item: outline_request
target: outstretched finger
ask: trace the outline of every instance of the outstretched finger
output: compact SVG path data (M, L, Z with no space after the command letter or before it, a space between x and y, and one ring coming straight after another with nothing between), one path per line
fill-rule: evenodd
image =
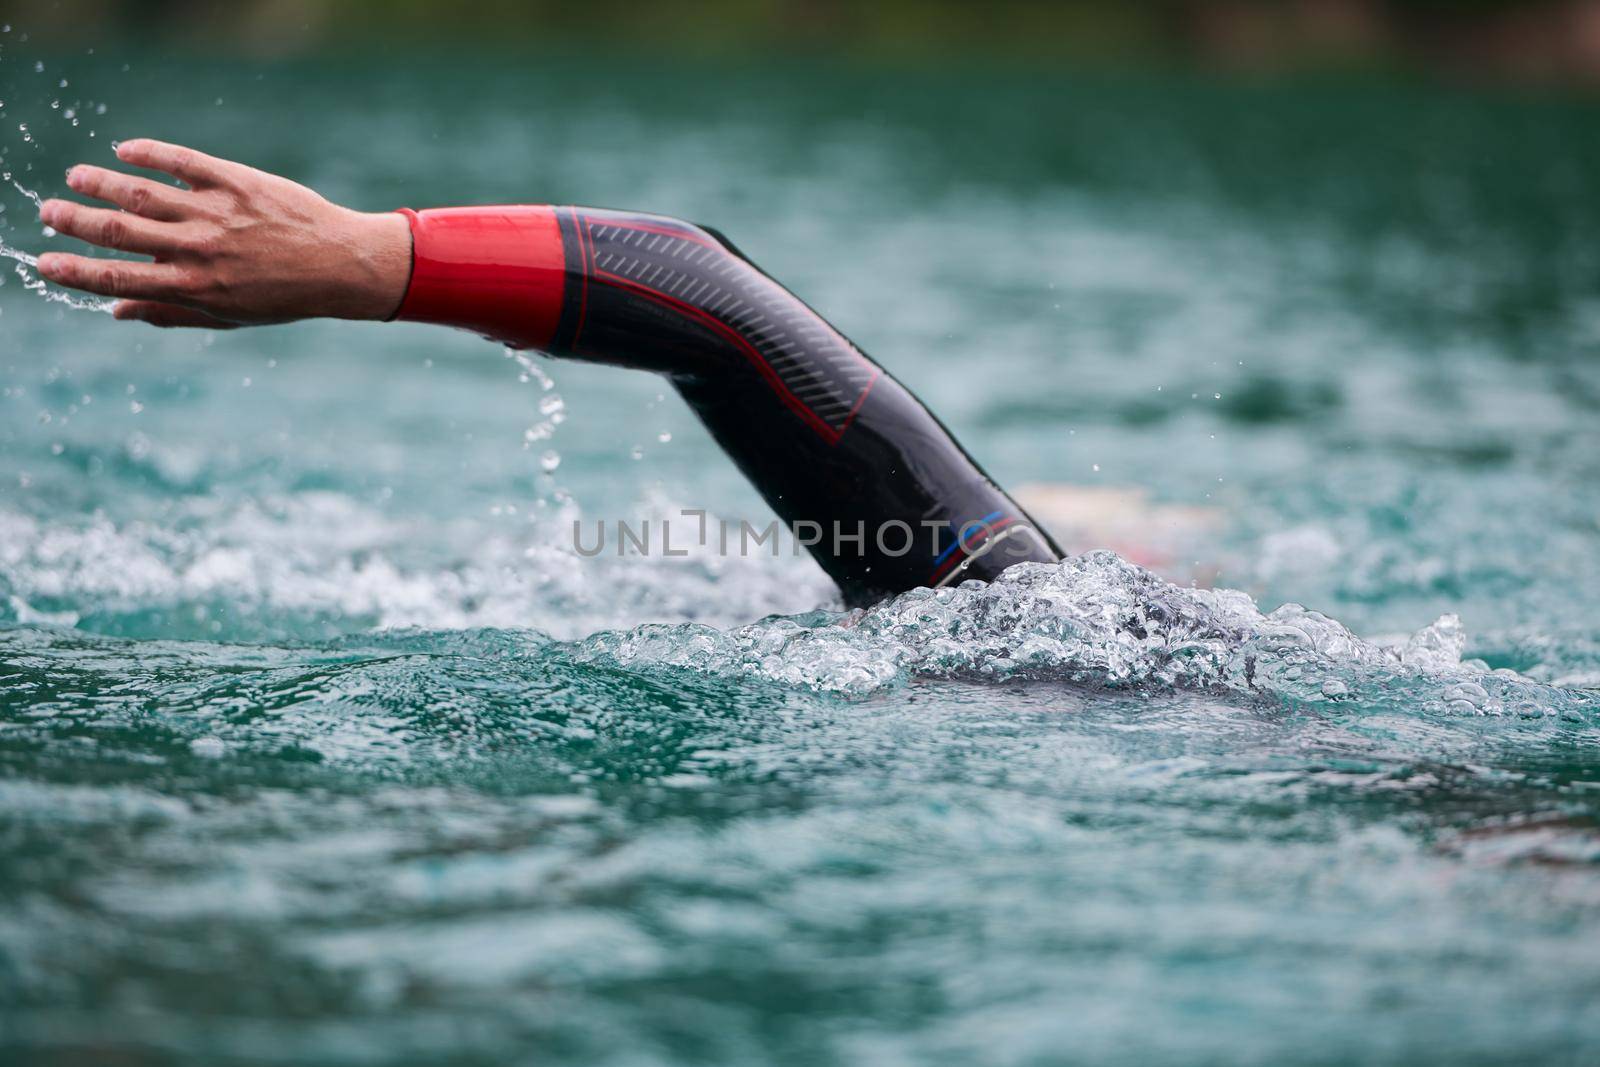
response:
M118 320L139 321L162 328L204 328L221 330L238 328L241 324L217 318L199 310L155 301L133 300L121 300L113 307L113 315Z
M83 164L73 167L67 174L67 186L80 194L115 204L140 216L160 221L179 221L192 215L191 194L178 188L158 182L92 165Z
M40 220L61 233L105 248L151 255L169 254L180 246L183 233L182 228L172 224L153 221L128 212L110 209L89 207L68 201L52 199L41 205Z
M234 170L243 169L239 166L189 148L155 140L141 138L122 142L116 150L119 159L132 165L162 171L181 179L193 188L230 185Z
M39 257L38 270L45 278L65 286L111 297L170 301L179 299L190 289L188 275L180 268L172 264L97 259L66 253L48 253Z

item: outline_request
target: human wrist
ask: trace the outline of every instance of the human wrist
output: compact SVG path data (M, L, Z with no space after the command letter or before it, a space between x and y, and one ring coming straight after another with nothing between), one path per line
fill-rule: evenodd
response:
M394 317L404 298L411 270L411 235L409 223L403 215L394 212L366 213L347 211L343 226L345 247L331 292L339 294L328 314L333 317L366 320L386 320Z

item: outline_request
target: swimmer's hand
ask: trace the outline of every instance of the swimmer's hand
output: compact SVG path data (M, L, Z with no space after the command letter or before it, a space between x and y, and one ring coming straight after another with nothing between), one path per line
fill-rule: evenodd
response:
M121 211L52 198L41 206L40 220L62 233L105 248L151 256L154 262L104 259L49 252L39 258L39 273L58 284L118 299L114 317L159 325L219 328L285 322L307 318L385 319L393 314L403 299L410 268L410 234L406 218L394 213L364 214L332 204L314 192L287 179L167 143L138 138L116 148L121 162L174 175L188 187L184 188L87 164L69 170L66 184L77 193L116 205Z

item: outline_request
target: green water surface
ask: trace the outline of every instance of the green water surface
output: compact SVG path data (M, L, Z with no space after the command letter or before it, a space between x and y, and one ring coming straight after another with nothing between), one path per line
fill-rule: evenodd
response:
M1395 85L1225 85L1041 72L675 66L646 56L392 57L260 65L11 49L0 55L0 149L22 185L59 195L62 168L136 134L180 140L297 178L357 208L535 200L646 209L714 224L920 393L1002 482L1145 488L1155 503L1214 510L1161 564L1177 588L1098 556L1030 591L907 600L840 627L826 579L805 559L575 559L566 522L694 507L763 520L768 513L668 388L646 376L553 362L532 375L482 340L421 327L320 323L211 336L136 328L41 300L12 275L0 289L0 1059L29 1064L1259 1064L1600 1062L1600 108L1592 102ZM0 237L34 252L50 247L25 198L6 187ZM1261 615L1185 588L1192 580L1326 613ZM1377 648L1445 615L1461 618L1430 630L1390 659Z

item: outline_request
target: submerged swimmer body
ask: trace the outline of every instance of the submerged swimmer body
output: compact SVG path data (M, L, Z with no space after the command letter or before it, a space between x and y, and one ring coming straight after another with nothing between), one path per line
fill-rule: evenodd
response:
M834 328L712 230L661 216L580 208L537 206L458 208L370 215L342 209L294 182L173 145L138 139L118 147L123 162L173 174L188 190L85 164L68 173L70 188L123 210L50 200L40 218L58 231L103 247L153 256L155 262L113 261L59 253L40 257L40 273L61 284L119 299L115 316L165 326L221 328L323 317L417 321L467 328L512 347L663 373L853 605L912 588L994 577L1013 563L1057 561L1062 553L1017 504L990 480L925 406Z

